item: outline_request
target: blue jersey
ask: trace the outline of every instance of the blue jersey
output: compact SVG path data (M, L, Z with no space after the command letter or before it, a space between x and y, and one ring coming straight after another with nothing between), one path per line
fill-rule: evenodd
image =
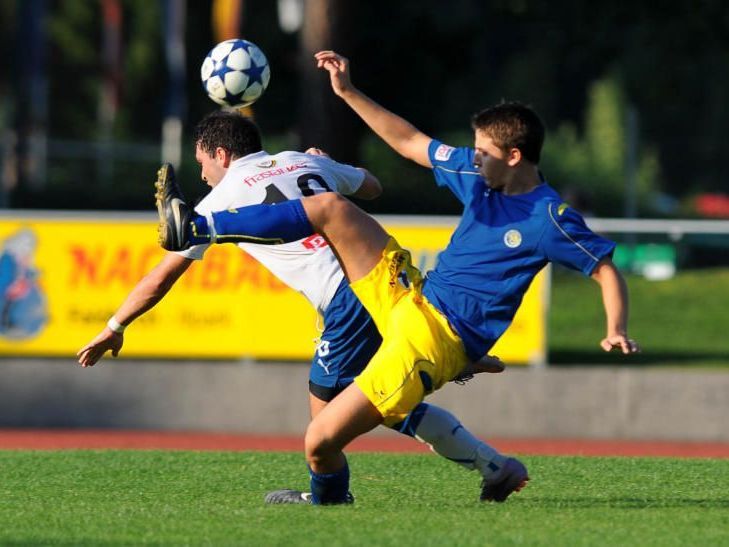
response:
M452 148L434 140L429 145L429 155L437 185L448 187L464 205L463 215L445 250L440 253L435 269L427 273L423 293L430 302L444 314L461 337L469 358L476 360L485 355L510 324L533 278L549 262L555 262L590 275L599 261L612 254L615 244L593 233L586 225L580 214L563 203L558 193L546 183L541 184L529 193L511 196L490 190L474 165L474 150L469 148Z

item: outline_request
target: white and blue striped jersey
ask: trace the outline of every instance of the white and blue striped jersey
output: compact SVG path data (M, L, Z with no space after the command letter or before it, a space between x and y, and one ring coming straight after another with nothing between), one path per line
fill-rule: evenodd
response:
M558 193L545 182L526 194L509 196L489 189L474 164L474 150L470 148L453 148L433 139L428 149L437 185L448 187L464 205L463 215L445 250L439 255L436 267L427 274L423 294L447 317L462 339L469 357L475 360L485 355L510 324L533 278L549 262L555 262L590 275L599 261L612 254L615 244L593 233L586 225L580 214L563 203Z

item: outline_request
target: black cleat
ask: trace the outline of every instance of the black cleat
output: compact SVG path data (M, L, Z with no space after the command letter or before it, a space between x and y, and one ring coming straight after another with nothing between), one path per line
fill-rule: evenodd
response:
M265 503L270 504L312 504L311 493L287 489L283 489L270 492L264 498ZM354 496L348 491L346 500L340 504L354 504Z
M466 373L460 373L460 374L453 378L451 381L458 385L464 385L468 382L474 378L474 374Z
M159 216L158 239L160 246L169 251L181 251L191 246L187 234L187 229L192 213L191 209L187 204L181 191L175 179L174 170L171 164L165 163L159 168L155 185L156 191L155 195L157 211Z
M482 481L480 500L487 501L504 502L511 493L520 491L526 484L529 479L526 467L518 460L514 458L508 458L500 470L491 477Z

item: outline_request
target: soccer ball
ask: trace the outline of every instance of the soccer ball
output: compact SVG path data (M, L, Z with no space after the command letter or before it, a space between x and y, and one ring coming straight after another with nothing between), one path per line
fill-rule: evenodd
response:
M243 107L251 104L261 97L269 82L270 76L270 70L267 59L263 53L255 44L243 39L230 39L218 44L208 53L201 66L201 76L203 87L210 98L218 104L234 107Z

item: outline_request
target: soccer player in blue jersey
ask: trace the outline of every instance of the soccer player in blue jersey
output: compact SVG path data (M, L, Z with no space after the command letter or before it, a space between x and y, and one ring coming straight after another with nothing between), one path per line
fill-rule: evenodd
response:
M382 423L391 426L404 422L425 396L459 374L468 363L487 353L509 325L532 279L550 261L584 272L600 285L606 316L606 335L599 343L606 352L616 348L626 354L639 351L638 344L627 335L628 296L624 280L610 260L615 244L591 232L577 212L567 206L543 179L537 167L545 130L536 113L519 103L505 103L484 110L474 117L475 148L453 148L427 136L403 119L375 103L350 84L347 60L330 50L316 55L319 66L329 72L334 91L386 142L404 156L432 169L438 184L450 188L464 205L463 217L434 269L424 277L411 263L410 255L373 219L339 194L329 193L273 205L260 205L200 216L192 213L178 195L158 201L162 237L175 240L181 249L190 244L250 241L272 244L293 241L316 232L326 238L336 254L353 290L374 320L384 341L364 371L314 418L306 432L305 449L310 471L313 503L345 503L348 495L349 471L342 449L353 439ZM483 479L481 499L502 501L525 485L529 477L522 462L496 454L491 461L491 473Z
M216 111L203 118L196 127L193 138L196 159L200 165L202 179L212 189L196 208L197 213L261 203L274 203L330 190L342 192L363 199L376 198L382 190L379 181L368 171L332 161L323 151L311 147L306 154L289 151L270 156L262 148L260 130L251 120L235 112ZM380 336L371 318L351 290L333 252L320 237L310 237L287 246L268 246L241 244L241 249L258 260L283 282L304 296L322 317L324 328L310 367L309 393L310 415L314 417L363 370L380 345ZM194 261L204 259L205 245L178 252L169 252L151 272L139 281L102 331L78 352L79 362L84 367L94 366L108 350L117 356L124 343L124 329L159 302ZM488 474L493 451L462 426L453 414L437 406L423 403L414 409L411 416L398 425L397 430L428 444L434 452L482 475ZM287 489L268 493L267 503L309 503L310 493ZM463 377L479 372L501 372L503 365L498 358L487 357L469 366ZM158 185L176 186L172 165L165 165L158 171Z

